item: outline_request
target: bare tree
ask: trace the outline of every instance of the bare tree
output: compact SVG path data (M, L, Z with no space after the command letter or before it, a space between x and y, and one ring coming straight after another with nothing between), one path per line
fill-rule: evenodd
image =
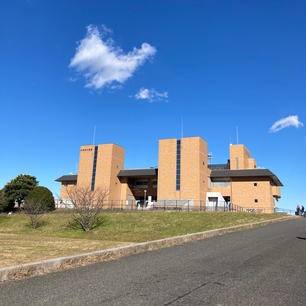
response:
M31 223L32 228L35 229L37 228L38 222L45 212L45 207L43 201L42 201L39 199L32 198L25 201L24 206L24 211L27 216L29 216Z
M72 202L73 206L73 211L72 215L75 222L86 232L91 230L98 224L101 219L100 213L102 209L104 200L108 196L109 192L103 189L96 189L93 191L88 187L73 187L66 190L68 196Z

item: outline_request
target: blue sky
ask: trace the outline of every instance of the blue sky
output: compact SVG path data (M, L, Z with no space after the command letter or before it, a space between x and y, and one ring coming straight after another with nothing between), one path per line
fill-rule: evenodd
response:
M239 126L239 142L246 145L259 166L268 168L276 174L284 184L280 207L291 208L305 202L306 162L305 110L305 1L260 0L146 1L2 1L0 5L0 68L0 99L1 103L0 122L1 147L0 154L1 171L0 187L20 173L34 174L41 184L51 189L56 196L61 188L54 180L60 176L77 170L79 146L92 143L94 126L96 126L96 143L114 142L126 148L125 168L158 166L158 139L179 137L181 116L184 123L184 136L200 136L207 141L214 163L225 162L228 158L230 140L235 144L237 126ZM292 115L274 129L290 125L276 132L268 131L276 121Z

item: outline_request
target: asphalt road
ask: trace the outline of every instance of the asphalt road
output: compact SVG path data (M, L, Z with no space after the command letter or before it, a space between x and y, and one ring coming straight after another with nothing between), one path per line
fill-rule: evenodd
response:
M88 266L45 275L24 280L4 283L0 284L0 306L25 305L29 306L44 305L60 306L67 305L100 305L159 305L188 305L192 306L201 305L229 306L274 305L282 305L291 306L306 305L306 240L297 238L305 238L306 226L306 219L302 219L288 221L208 239L122 258L111 262L99 263Z

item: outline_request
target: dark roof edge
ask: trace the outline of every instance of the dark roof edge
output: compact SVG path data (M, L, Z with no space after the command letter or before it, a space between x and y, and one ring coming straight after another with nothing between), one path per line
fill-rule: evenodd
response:
M69 181L77 181L77 175L64 175L59 178L54 181L60 182Z
M268 177L278 186L283 186L283 185L276 175L268 169L262 168L257 168L255 169L250 169L230 170L212 170L211 175L211 177Z
M134 176L152 176L157 175L158 168L146 168L144 169L130 169L120 170L117 176L119 177Z

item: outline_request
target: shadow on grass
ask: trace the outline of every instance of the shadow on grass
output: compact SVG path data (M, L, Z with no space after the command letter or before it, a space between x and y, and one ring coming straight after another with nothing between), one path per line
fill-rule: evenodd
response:
M31 230L37 230L49 224L48 223L46 220L41 219L41 220L38 221L35 228L33 228L30 219L29 221L26 225L27 228Z

